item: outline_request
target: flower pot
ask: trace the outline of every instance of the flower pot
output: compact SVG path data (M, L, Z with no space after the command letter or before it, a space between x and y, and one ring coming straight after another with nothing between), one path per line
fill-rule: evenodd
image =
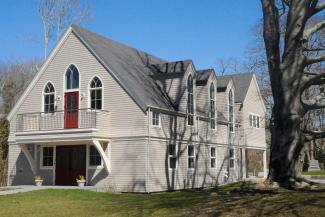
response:
M38 186L42 186L42 184L43 180L35 180L35 185Z
M85 180L77 180L77 183L79 187L84 187L85 185Z

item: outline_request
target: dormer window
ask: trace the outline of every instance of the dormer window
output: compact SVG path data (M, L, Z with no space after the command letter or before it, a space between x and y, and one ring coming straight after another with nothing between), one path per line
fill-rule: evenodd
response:
M44 105L43 109L44 113L53 113L55 108L55 90L53 84L50 82L48 82L45 87L44 90L43 95L44 99L43 103Z
M210 88L210 123L211 129L215 129L216 127L216 117L215 100L215 88L213 83L211 83Z
M191 74L188 78L187 83L187 124L190 125L194 125L194 106L193 85L193 78Z
M228 109L229 121L228 119L229 123L229 128L230 132L234 132L234 105L233 94L232 90L229 91L228 105Z
M74 65L70 65L66 72L66 88L67 90L72 89L78 89L79 87L79 74L78 70Z

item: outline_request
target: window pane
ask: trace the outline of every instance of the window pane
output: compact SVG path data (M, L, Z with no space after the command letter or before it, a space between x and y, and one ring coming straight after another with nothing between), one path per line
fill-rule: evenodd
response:
M188 125L193 125L194 124L193 121L193 116L192 115L188 115Z
M260 119L257 115L257 126L255 127L259 128L260 126L259 121Z
M176 158L174 157L170 157L169 160L169 168L174 169L176 168Z
M234 156L234 150L232 148L229 150L229 154L230 158L233 158Z
M73 73L72 87L73 89L78 88L79 88L79 74L76 68L74 68Z
M253 126L256 127L256 116L253 116Z
M43 161L43 166L53 166L53 147L43 147L43 156L42 163Z
M102 101L100 100L96 100L96 109L101 109L102 107Z
M188 156L194 156L194 146L193 145L189 145L188 148Z
M229 163L229 167L232 168L234 168L234 159L230 159Z
M194 168L194 158L189 158L188 161L188 168Z
M252 126L253 126L252 122L253 120L252 119L252 115L249 115L249 125Z
M176 146L174 145L169 145L169 155L176 156Z
M211 168L215 168L215 158L212 158L211 161Z
M102 97L102 90L100 89L101 90L96 90L96 99L101 99Z
M101 157L99 153L95 147L94 146L90 146L89 155L89 162L90 166L97 166L101 165Z
M215 148L211 148L211 157L215 157Z

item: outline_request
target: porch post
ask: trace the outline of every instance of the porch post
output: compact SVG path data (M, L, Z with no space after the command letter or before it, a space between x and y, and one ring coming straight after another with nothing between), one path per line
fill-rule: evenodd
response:
M102 147L99 141L94 139L93 141L92 139L92 142L95 147L99 153L101 157L104 162L104 166L107 172L110 173L110 168L111 170L109 160Z
M28 149L27 149L26 145L22 144L19 145L22 151L26 157L29 163L31 168L34 175L36 175L36 164L35 160L32 156Z
M244 148L241 149L242 153L242 178L245 179L247 178L247 174L246 167L247 164L246 159L246 149Z
M268 173L267 168L267 157L266 150L264 150L263 153L263 166L264 174L264 178L267 178Z

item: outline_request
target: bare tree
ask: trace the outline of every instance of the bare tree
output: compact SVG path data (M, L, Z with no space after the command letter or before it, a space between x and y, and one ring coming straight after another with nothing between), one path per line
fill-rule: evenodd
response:
M217 59L217 68L216 70L217 74L218 74L222 76L226 74L233 73L231 74L238 73L242 68L242 67L238 59L234 57L229 57L231 58L221 58Z
M0 91L1 101L2 99L1 113L7 114L12 108L16 102L27 86L29 82L33 77L38 70L40 63L38 60L33 60L31 61L23 62L9 63L5 63L1 64L0 71L0 81L1 87Z
M39 0L39 3L38 8L43 27L44 37L44 59L46 59L47 55L49 42L52 37L53 33L53 27L55 20L55 6L56 0Z
M306 140L317 138L321 138L325 136L325 132L321 132L302 129L301 124L305 116L309 111L325 108L325 103L322 97L322 92L310 99L303 98L307 89L313 86L321 90L321 85L325 84L325 73L314 65L322 66L321 64L325 59L323 47L311 43L313 37L325 28L325 21L322 19L314 24L309 23L315 15L316 16L325 9L325 2L317 0L284 0L280 1L270 0L261 0L263 11L263 34L274 103L272 115L271 132L272 132L271 145L270 167L268 180L276 182L285 187L291 187L295 185L308 182L299 176L298 172L299 164L299 156ZM284 30L282 35L280 21L281 17L285 19Z
M84 21L89 18L90 12L89 8L86 1L74 0L39 0L38 8L41 20L43 25L44 37L44 60L47 56L49 42L53 39L58 40L62 34L62 33L72 22L80 23ZM57 37L53 38L54 34Z

